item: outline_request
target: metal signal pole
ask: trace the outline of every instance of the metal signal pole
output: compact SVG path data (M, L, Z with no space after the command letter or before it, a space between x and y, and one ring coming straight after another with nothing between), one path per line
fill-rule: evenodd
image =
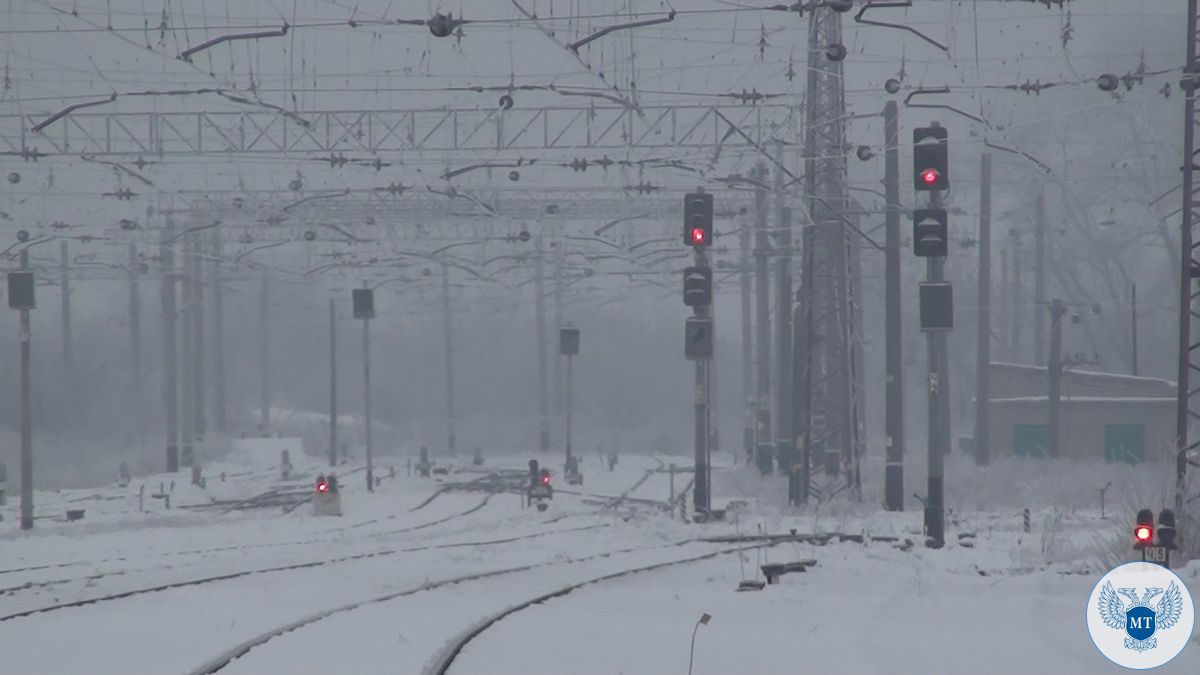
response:
M330 467L335 467L337 463L338 420L337 387L336 302L332 296L329 300L330 341L330 437L328 454Z
M946 353L946 332L942 330L927 330L929 372L928 449L928 475L925 517L926 530L934 548L944 547L944 459L950 445L951 430L946 402L947 394L943 373L947 364ZM936 283L944 281L945 257L927 257L927 281ZM930 195L930 208L942 208L943 198L940 190L931 190Z
M449 456L456 456L456 412L454 382L454 371L453 323L451 311L449 279L449 265L442 264L442 307L444 331L445 373L446 382L447 426L447 446Z
M904 507L903 467L905 446L903 403L903 356L901 344L902 329L901 314L901 221L898 117L896 101L888 101L884 109L885 131L885 194L887 205L885 220L885 434L886 454L885 477L885 508L890 511L902 511Z
M709 437L709 396L708 377L710 360L698 359L695 363L694 438L694 467L693 506L695 514L701 514L707 521L711 508ZM709 264L702 247L695 247L695 266L707 268ZM708 317L711 306L698 305L693 308L694 317ZM715 335L713 339L715 349ZM715 323L713 329L715 334Z
M364 375L364 410L365 432L366 476L368 492L374 492L373 457L371 403L370 356L369 327L370 319L363 318L362 344ZM364 281L364 288L367 287Z
M769 248L766 191L760 187L755 190L755 241L754 245L756 312L756 396L755 451L756 463L762 471L769 473L774 462L771 456L759 456L771 439L771 396L770 301L768 267ZM760 182L766 180L767 172L765 165L759 163L756 174Z
M174 222L168 218L162 233L162 243L160 247L160 258L162 266L161 293L162 308L165 385L164 397L165 401L166 451L166 470L173 473L179 470L179 385L178 380L176 276L174 254L171 244L174 234Z
M31 343L30 310L24 307L20 312L19 338L20 342L20 412L21 475L20 529L30 531L33 527L33 473L31 375ZM20 251L20 270L29 271L28 247Z
M990 464L990 379L991 343L991 155L985 152L981 158L981 188L979 234L979 248L977 350L977 376L974 441L975 460L978 465Z

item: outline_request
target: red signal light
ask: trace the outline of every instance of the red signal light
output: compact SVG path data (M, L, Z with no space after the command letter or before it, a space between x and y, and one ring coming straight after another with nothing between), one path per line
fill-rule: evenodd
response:
M707 243L707 236L705 231L703 228L695 227L691 229L691 234L690 238L692 243L695 245L702 245Z
M1136 541L1139 543L1150 543L1153 537L1153 528L1147 525L1140 525L1136 527L1134 532Z
M550 485L551 480L549 474L543 474L541 477L541 483L546 486Z
M927 185L933 185L940 179L940 172L936 169L930 168L921 172L921 180Z
M320 481L322 482L318 482L316 488L319 493L323 493L328 492L329 488L329 484L325 481Z

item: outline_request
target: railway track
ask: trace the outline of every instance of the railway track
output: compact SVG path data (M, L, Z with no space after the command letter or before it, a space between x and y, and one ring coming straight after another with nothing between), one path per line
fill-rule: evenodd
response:
M354 561L385 557L401 554L441 549L498 545L553 535L609 527L608 522L590 525L544 531L498 539L435 544L363 553L328 559L246 570L144 587L116 593L25 610L0 616L0 623L31 616L118 600L141 595L226 581L250 576L321 567Z
M611 550L568 560L552 560L457 576L421 584L417 586L334 607L314 613L253 637L224 652L190 672L190 675L210 675L222 671L234 661L245 656L255 649L283 635L311 625L333 616L371 605L382 603L446 587L555 566L572 565L628 553L679 546L696 543L698 539L690 538L685 540L670 543ZM725 553L773 545L767 542L755 545L730 548L646 567L636 568L604 576L608 578L714 557ZM593 579L580 585L597 582Z
M564 596L581 588L656 570L710 559L720 556L774 545L770 542L765 542L753 545L727 548L694 556L632 568L599 576L580 582L567 585L553 591L541 594L509 607L482 620L453 641L437 656L432 665L426 672L432 675L445 675L463 649L472 641L495 624L512 615L553 599Z

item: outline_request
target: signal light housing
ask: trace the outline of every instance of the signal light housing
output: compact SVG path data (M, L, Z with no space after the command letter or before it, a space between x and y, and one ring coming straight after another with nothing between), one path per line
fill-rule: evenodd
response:
M1136 518L1136 525L1134 529L1134 549L1142 549L1152 544L1154 537L1154 519L1153 512L1149 509L1140 509Z
M1174 511L1169 509L1164 509L1159 514L1158 538L1161 544L1168 549L1176 549L1177 545L1176 538L1177 534Z
M709 193L696 192L686 194L684 200L684 223L683 236L685 245L696 247L705 246L710 246L712 242L713 216L713 195Z
M914 154L914 188L918 191L945 190L949 188L947 130L943 127L921 127L913 130Z
M913 213L913 254L918 257L946 257L948 253L948 219L946 209L916 209Z
M685 305L693 307L710 305L712 300L712 268L697 266L689 266L684 269L684 287L683 292Z

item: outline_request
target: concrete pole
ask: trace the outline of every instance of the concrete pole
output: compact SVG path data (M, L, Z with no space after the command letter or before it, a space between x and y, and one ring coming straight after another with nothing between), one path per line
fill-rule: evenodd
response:
M329 301L330 359L330 388L329 392L330 406L330 418L329 422L330 434L328 457L330 467L335 467L337 463L338 433L337 365L337 355L336 306L335 299L331 297Z
M212 292L212 308L213 312L212 327L213 358L212 371L213 407L214 423L216 430L223 432L228 430L227 417L226 386L224 354L225 344L224 313L223 308L222 241L220 232L218 228L213 231L212 244L213 259L210 273Z
M181 449L180 466L191 467L194 463L195 417L195 388L193 382L195 375L193 318L194 314L193 296L194 276L194 258L191 245L191 234L185 234L179 241L179 247L183 257L181 263L183 268L180 296L183 304L180 314L181 348L180 363L181 374L180 383L180 431Z
M564 272L565 240L559 227L554 244L554 257L553 326L552 333L563 326L562 301L564 282ZM554 353L552 375L553 388L551 397L553 402L552 413L557 416L562 410L563 402L563 391L562 364L564 356L556 351Z
M759 446L770 443L772 430L770 421L771 387L771 329L768 267L769 243L768 239L767 192L760 187L755 190L755 243L756 339L756 368L757 372L756 403L755 450L757 455ZM761 162L757 169L757 178L761 181L766 180L767 170ZM761 466L767 467L767 459L773 466L774 458L765 458Z
M27 531L33 529L33 460L32 435L31 348L30 309L21 309L19 333L20 349L20 407L21 483L20 528ZM23 248L20 253L20 270L29 271L28 248Z
M174 236L174 225L172 220L168 219L164 228L160 248L160 258L162 266L161 293L162 310L165 384L164 389L166 437L166 467L168 472L177 472L179 468L179 395L178 378L176 278L174 255L171 242Z
M566 360L565 402L566 406L565 413L565 450L566 466L571 466L572 448L572 434L573 400L572 382L573 376L573 356L569 354L565 356Z
M536 239L535 280L535 326L536 336L539 419L539 448L542 453L549 452L550 443L547 380L547 347L545 310L544 268L542 236L539 232Z
M269 286L267 274L264 269L260 278L259 307L259 344L260 426L262 432L267 433L270 421L271 382L270 373L270 340L268 311L269 307Z
M1060 456L1060 414L1061 392L1062 362L1061 356L1062 336L1062 318L1066 311L1064 303L1056 298L1050 303L1051 325L1050 350L1048 368L1048 421L1047 456L1053 458Z
M60 240L60 281L62 353L62 362L63 374L62 383L64 395L63 399L69 411L73 413L78 402L74 386L75 378L71 314L70 297L70 283L69 274L70 264L67 240Z
M139 263L137 247L136 243L130 243L128 247L129 289L129 308L131 351L131 370L134 386L140 386L142 381L141 356L141 338L139 276Z
M198 233L190 236L193 262L191 266L193 271L192 294L190 305L192 309L193 352L194 422L193 436L198 445L202 445L207 431L206 397L205 392L208 372L205 367L204 352L204 273L205 269L202 238Z
M775 223L777 248L776 273L775 338L776 362L774 370L776 379L774 412L775 422L774 443L780 471L786 472L792 464L794 445L794 436L792 420L794 388L792 362L792 292L793 288L791 264L792 234L792 218L791 209L787 207L782 170L774 173L774 187L776 203ZM777 157L783 159L784 147L782 143L776 145Z
M362 347L363 353L364 379L364 405L365 431L366 475L368 492L374 492L373 461L372 425L371 410L370 357L369 326L369 319L363 319Z
M454 363L453 324L450 300L449 273L449 265L442 264L442 308L444 328L444 342L447 414L446 422L447 428L447 446L449 456L456 456L456 414L454 380Z
M980 202L978 278L977 377L974 442L976 463L980 465L990 464L990 374L991 350L991 155L985 152L981 157L981 195Z
M1021 241L1015 232L1009 231L1013 235L1010 241L1012 252L1010 264L1012 272L1011 276L1010 307L1010 325L1011 329L1010 338L1011 360L1016 363L1027 361L1028 355L1023 352L1024 342L1023 337L1024 319L1027 314L1026 299L1023 292L1022 277L1024 267Z
M739 279L741 322L742 378L742 394L744 403L743 426L743 450L747 460L753 459L755 439L754 424L753 344L752 339L752 307L751 292L752 286L751 267L751 224L743 217L739 231Z
M885 220L885 428L885 508L890 511L902 511L904 507L904 492L903 467L905 448L903 400L903 365L901 306L901 211L900 196L898 115L896 101L889 101L884 108L885 130L885 194L887 205Z
M1137 310L1137 289L1136 284L1131 284L1131 359L1132 375L1138 376L1139 372L1138 321Z
M1046 338L1044 316L1041 304L1046 302L1045 293L1045 263L1046 229L1045 196L1044 191L1038 194L1036 201L1036 221L1035 268L1035 364L1040 365L1045 363L1045 344Z

